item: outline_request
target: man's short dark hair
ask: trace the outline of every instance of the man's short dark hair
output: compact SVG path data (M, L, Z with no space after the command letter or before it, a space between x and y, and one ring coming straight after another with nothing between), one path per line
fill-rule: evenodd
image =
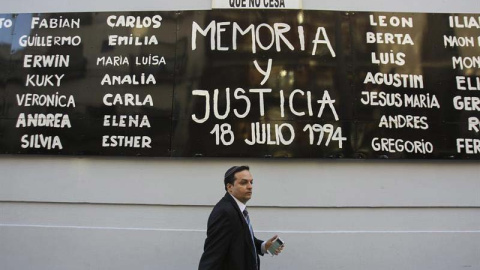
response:
M243 165L241 166L234 166L227 170L225 174L224 179L225 190L227 191L227 184L229 183L233 185L235 180L235 174L242 171L247 170L249 171L249 166Z

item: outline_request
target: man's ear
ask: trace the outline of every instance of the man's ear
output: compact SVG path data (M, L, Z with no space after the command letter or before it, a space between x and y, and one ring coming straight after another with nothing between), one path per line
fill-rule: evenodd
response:
M227 188L227 192L230 192L230 188L234 186L230 183L227 183L227 187L226 185Z

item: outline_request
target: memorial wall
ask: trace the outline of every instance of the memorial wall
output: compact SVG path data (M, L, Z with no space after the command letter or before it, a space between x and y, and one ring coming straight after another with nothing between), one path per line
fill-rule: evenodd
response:
M92 155L180 157L258 157L396 159L480 159L480 14L460 14L316 11L310 10L211 10L207 11L123 12L27 14L0 14L0 154Z

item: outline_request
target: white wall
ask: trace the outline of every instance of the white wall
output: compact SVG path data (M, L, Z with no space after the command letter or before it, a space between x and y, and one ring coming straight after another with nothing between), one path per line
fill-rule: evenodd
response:
M258 236L265 238L278 232L288 244L282 256L262 259L262 269L286 269L425 270L480 269L480 169L478 162L458 161L384 161L229 159L185 159L97 157L0 156L0 270L25 269L196 269L202 250L208 215L213 205L223 195L222 174L233 164L250 164L255 181L254 199L248 204ZM66 1L10 0L0 6L2 13L24 12L208 9L210 1L169 1L165 0L109 1ZM480 12L478 0L450 1L326 1L304 0L305 9L434 12Z

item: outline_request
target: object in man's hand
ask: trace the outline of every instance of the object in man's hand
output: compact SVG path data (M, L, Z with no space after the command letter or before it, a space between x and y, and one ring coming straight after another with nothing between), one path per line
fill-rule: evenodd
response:
M281 247L283 244L284 246L284 241L282 241L278 236L277 238L272 244L268 250L269 253L273 255L277 255L276 253L277 249Z

